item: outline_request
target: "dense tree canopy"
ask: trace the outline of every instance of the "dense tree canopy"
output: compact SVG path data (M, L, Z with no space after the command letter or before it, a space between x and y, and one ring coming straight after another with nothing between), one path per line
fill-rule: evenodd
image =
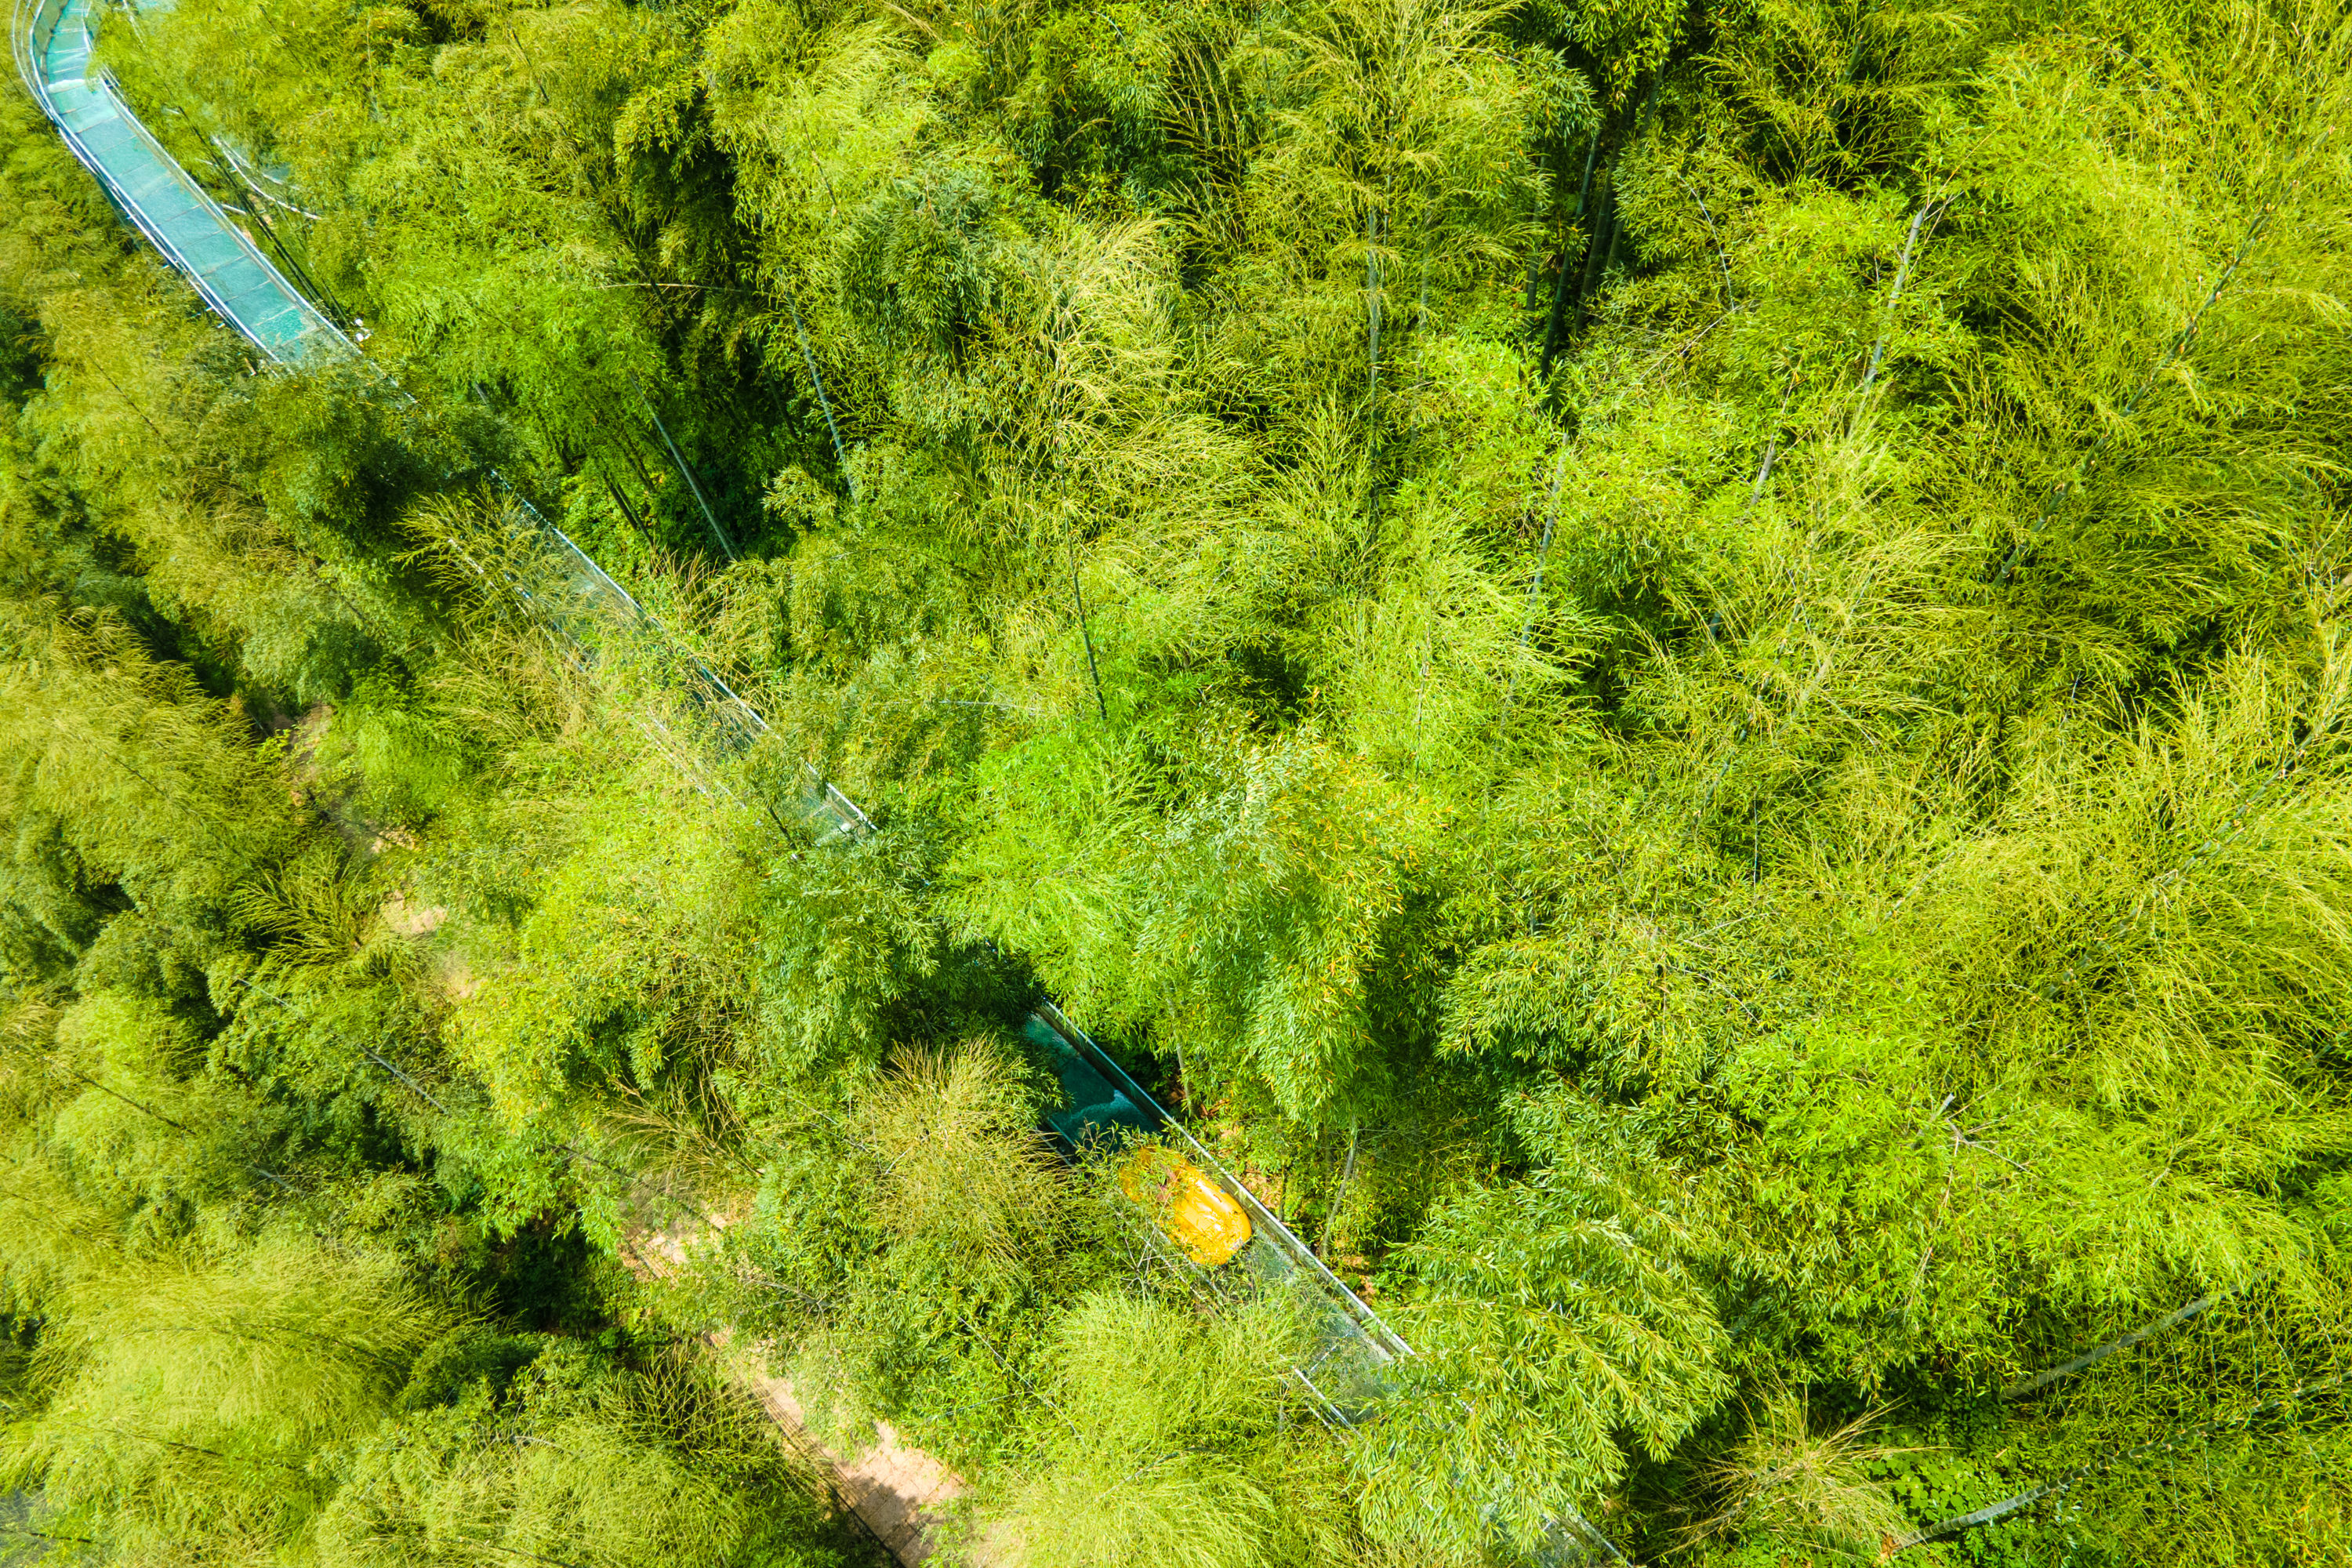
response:
M765 1426L708 1335L759 1347L837 1447L887 1418L971 1482L960 1552L1040 1566L1517 1563L1580 1513L1636 1562L2330 1563L2352 1549L2352 32L2319 0L1973 0L1937 11L1807 0L1017 2L188 0L105 20L100 50L156 133L363 348L266 371L115 218L26 100L0 102L0 1110L3 1457L25 1540L110 1562L849 1563L867 1560L806 1454ZM1054 1161L1034 1128L1061 1091L1021 1022L1045 994L1104 1038L1412 1342L1376 1410L1327 1425L1291 1372L1312 1339L1283 1291L1228 1289L1176 1265L1099 1164ZM625 626L578 607L536 515L556 521L651 612ZM876 832L820 844L796 807L814 776L862 805ZM1915 1543L1929 1525L2033 1492L1998 1523Z

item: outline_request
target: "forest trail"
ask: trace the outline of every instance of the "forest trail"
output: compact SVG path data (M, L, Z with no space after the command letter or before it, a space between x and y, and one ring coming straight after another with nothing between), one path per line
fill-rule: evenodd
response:
M899 1564L916 1568L937 1556L952 1525L948 1510L968 1489L961 1477L937 1458L905 1442L887 1422L875 1422L876 1441L854 1455L840 1455L814 1436L800 1397L790 1380L770 1373L763 1345L737 1345L733 1330L723 1326L702 1336L729 1381L751 1394L793 1447L816 1458L828 1475L835 1494ZM670 1229L639 1228L624 1234L622 1261L639 1280L653 1284L674 1277L688 1265L688 1248L698 1237ZM1003 1568L1003 1557L984 1540L971 1547L969 1559L975 1568Z
M841 1497L898 1560L911 1568L929 1561L939 1550L948 1508L967 1490L962 1479L934 1457L904 1442L888 1422L876 1421L877 1440L861 1453L844 1458L815 1440L792 1383L764 1372L761 1356L756 1349L749 1356L728 1358L729 1377L753 1393L772 1421L826 1461ZM984 1549L975 1552L973 1561L985 1568L995 1560Z

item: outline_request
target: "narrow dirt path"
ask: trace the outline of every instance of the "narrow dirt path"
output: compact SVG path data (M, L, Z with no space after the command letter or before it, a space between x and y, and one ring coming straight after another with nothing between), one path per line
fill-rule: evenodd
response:
M814 1458L829 1475L836 1495L904 1568L917 1568L937 1554L950 1523L947 1510L968 1489L961 1477L936 1458L904 1442L887 1422L876 1422L877 1442L855 1455L839 1455L818 1441L810 1428L803 1405L789 1380L769 1373L763 1346L737 1344L732 1329L721 1328L702 1336L727 1376L750 1393L794 1447ZM622 1263L639 1279L650 1283L674 1278L687 1267L688 1240L669 1230L635 1230L624 1235ZM982 1549L972 1557L979 1568L992 1568L996 1554Z
M789 1381L765 1373L756 1355L748 1366L730 1366L730 1374L756 1395L773 1421L828 1463L841 1498L906 1568L927 1563L938 1551L945 1508L966 1491L963 1479L934 1457L904 1443L887 1422L876 1422L877 1441L860 1454L845 1458L822 1447L810 1434L803 1409Z

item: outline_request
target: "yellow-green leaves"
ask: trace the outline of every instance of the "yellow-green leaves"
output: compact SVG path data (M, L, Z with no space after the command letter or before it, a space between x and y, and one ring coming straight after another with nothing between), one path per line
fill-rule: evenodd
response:
M1597 1166L1558 1166L1524 1184L1469 1190L1440 1208L1407 1254L1420 1286L1400 1326L1421 1354L1395 1368L1400 1392L1356 1456L1368 1526L1376 1537L1447 1551L1475 1551L1495 1534L1530 1550L1550 1526L1618 1480L1627 1458L1616 1441L1621 1431L1654 1458L1669 1453L1729 1386L1717 1364L1726 1336L1685 1258L1691 1244L1676 1197L1645 1191L1647 1173L1622 1180Z

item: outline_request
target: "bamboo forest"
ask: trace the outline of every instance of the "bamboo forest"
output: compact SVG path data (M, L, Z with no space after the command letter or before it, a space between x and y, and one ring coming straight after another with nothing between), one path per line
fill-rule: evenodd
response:
M12 81L0 94L0 1563L163 1568L1780 1568L2352 1565L2352 10L2325 0L11 0Z

